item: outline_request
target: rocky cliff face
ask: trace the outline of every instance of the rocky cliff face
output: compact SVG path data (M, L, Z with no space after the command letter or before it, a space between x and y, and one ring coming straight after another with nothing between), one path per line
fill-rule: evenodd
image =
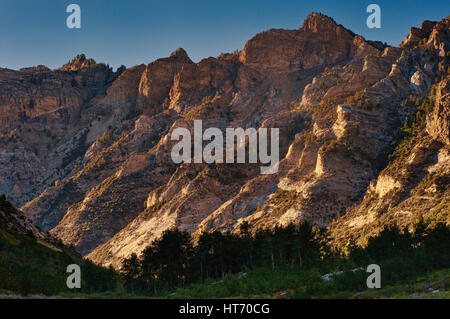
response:
M52 71L45 67L26 68L19 71L0 69L0 163L0 193L4 193L17 205L22 205L37 196L57 180L68 176L74 167L82 157L85 150L92 141L88 133L92 131L93 119L101 116L106 113L103 107L96 102L105 94L105 90L117 76L105 65L96 63L80 55L59 70ZM91 135L98 135L96 131Z
M12 204L7 201L6 202L6 198L3 194L0 198L0 225L5 228L11 230L18 232L24 235L30 235L36 238L45 239L46 235L33 225L32 221L24 215L21 211L16 209Z
M449 89L450 78L448 75L440 81L430 93L430 98L434 101L432 110L424 124L413 137L394 152L394 156L385 169L371 182L361 203L350 209L348 213L331 225L333 240L336 245L343 247L350 244L364 244L369 237L377 235L384 226L395 224L405 227L421 219L431 222L431 225L441 222L449 224L450 220L450 146L449 141L450 133L448 121L450 108Z
M249 221L256 227L272 227L306 219L320 226L330 225L338 239L341 229L351 237L383 216L399 216L394 209L401 203L415 205L424 195L411 194L428 169L437 176L433 201L423 207L423 212L449 222L448 205L436 212L433 205L447 196L448 149L448 114L449 18L436 22L425 22L420 29L414 29L399 48L365 40L324 15L312 13L298 30L270 30L257 35L246 44L242 51L193 63L181 48L167 58L144 65L112 72L109 68L80 56L59 70L51 71L43 67L20 71L0 70L1 98L0 108L8 115L2 125L0 191L6 193L39 226L70 244L97 263L119 267L122 260L132 253L139 253L166 229L174 227L194 233L216 230L236 230L242 221ZM203 119L203 127L280 128L280 167L275 175L260 175L259 165L229 164L174 164L169 155L175 142L169 139L174 128L183 127L193 131L193 119ZM421 120L417 122L406 157L388 158L401 140L401 134L416 113ZM32 79L38 75L48 80L35 84ZM25 108L30 99L37 100L31 110ZM433 94L433 111L427 104Z
M412 28L411 33L401 45L420 52L434 51L439 56L437 65L439 76L432 81L422 70L417 70L411 78L411 82L418 93L427 91L425 98L421 102L415 96L415 103L418 107L403 126L401 132L406 133L406 137L391 156L388 164L370 184L361 203L349 209L347 213L330 226L334 243L338 246L344 247L351 244L364 244L370 236L374 236L386 225L396 224L405 227L421 219L434 223L443 222L449 224L450 220L450 173L449 139L450 135L449 118L450 106L448 45L450 33L450 17L438 22L425 21L419 29ZM437 66L426 63L424 68L429 70ZM411 97L405 101L405 105L411 102ZM420 84L427 85L421 89Z

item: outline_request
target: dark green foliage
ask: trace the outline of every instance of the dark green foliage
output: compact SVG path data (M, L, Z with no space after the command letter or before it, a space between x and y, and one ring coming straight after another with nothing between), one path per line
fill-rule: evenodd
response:
M406 279L411 276L414 276L429 272L436 269L444 269L450 267L449 251L450 249L450 228L444 224L440 223L436 225L433 229L427 229L427 225L423 220L419 220L414 226L413 232L393 226L386 228L376 237L369 239L367 247L363 248L353 248L350 258L360 264L368 264L375 263L380 265L382 269L382 281L389 282L393 282Z
M153 242L144 252L140 259L135 254L125 261L122 268L125 285L131 292L155 295L163 295L178 288L183 288L189 285L189 291L194 291L197 298L209 297L204 285L195 284L220 279L227 291L211 288L215 297L227 297L260 293L269 294L284 289L292 289L294 297L303 298L315 295L340 294L344 297L348 297L348 293L366 289L366 266L373 263L381 265L383 285L390 284L438 269L449 268L450 230L446 225L440 224L429 230L426 223L420 219L414 226L412 232L396 227L388 227L376 237L370 239L366 247L352 247L348 255L342 255L338 252L332 252L326 244L327 231L315 229L305 222L298 226L290 225L285 228L278 227L272 230L258 230L252 234L249 223L242 223L239 234L214 232L202 234L194 244L188 234L174 230L165 232L162 238ZM323 280L320 274L342 271L329 282ZM251 271L252 278L244 281L234 274ZM272 276L282 276L275 283ZM177 290L177 296L183 296L182 290ZM290 280L282 280L283 276L287 276Z
M88 293L114 290L118 287L120 277L115 271L100 267L85 259L75 251L73 247L68 247L55 241L51 243L55 248L55 250L41 244L31 234L23 234L6 227L8 216L17 215L17 210L1 195L0 200L0 289L19 293L23 295L34 294L56 295L61 293L84 292ZM76 289L72 290L67 288L66 284L67 276L66 269L69 264L78 264L81 268L82 291Z
M142 255L143 257L140 266L140 278L144 286L153 289L155 293L161 288L178 286L182 287L187 279L186 269L192 254L192 247L189 234L177 231L166 231L161 238L145 249ZM133 274L128 273L127 277Z
M257 267L269 267L273 269L281 267L299 265L311 265L320 261L320 246L317 239L318 233L311 225L305 222L298 226L291 225L285 228L278 227L272 230L260 230L251 236L251 226L247 223L241 224L239 234L215 232L201 234L195 246L188 234L174 230L166 231L160 239L155 241L145 249L140 259L133 255L124 261L122 268L124 280L129 290L156 294L176 288L183 287L190 283L203 281L209 278L223 278L227 275L241 272Z
M71 264L77 264L81 266L82 292L88 293L112 290L117 289L119 276L114 271L102 268L84 259L70 248L61 246L62 252L53 250L38 243L34 238L11 231L7 231L0 229L0 289L17 292L23 295L34 294L56 295L63 292L76 292L76 289L72 290L68 289L66 285L66 280L68 275L66 271L67 266Z
M135 293L137 289L138 289L140 285L140 281L139 280L141 277L141 267L140 262L136 254L133 253L130 258L126 259L123 263L122 268L124 281L127 283L127 288L133 293Z

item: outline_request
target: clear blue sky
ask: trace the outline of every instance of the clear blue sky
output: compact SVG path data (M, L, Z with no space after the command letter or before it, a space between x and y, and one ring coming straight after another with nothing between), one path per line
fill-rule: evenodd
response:
M321 12L332 17L339 23L368 39L384 41L392 45L398 45L407 34L411 26L417 26L424 20L439 20L450 14L450 0L444 0L278 0L229 0L225 1L209 0L55 0L0 0L0 66L14 69L42 64L52 68L59 67L78 54L83 53L99 62L107 63L116 68L123 64L129 67L141 63L148 63L158 58L167 56L178 47L183 47L194 61L243 48L245 42L257 33L272 28L296 29L300 27L308 14L313 11ZM66 27L66 6L72 3L80 4L82 11L82 30L71 30ZM382 11L382 29L368 29L365 22L368 15L366 8L369 3L380 4Z

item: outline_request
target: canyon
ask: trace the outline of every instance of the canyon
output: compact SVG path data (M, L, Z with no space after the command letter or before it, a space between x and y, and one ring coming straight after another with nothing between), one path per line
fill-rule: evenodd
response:
M306 220L319 227L329 227L331 234L330 242L342 247L355 243L362 245L385 225L393 223L405 226L420 218L450 224L450 93L450 15L438 22L424 21L418 29L414 27L398 47L364 39L323 14L311 13L297 30L272 29L258 34L248 41L242 50L193 62L182 48L177 50L168 57L130 68L120 67L116 71L81 54L57 70L41 66L18 70L0 69L0 191L40 229L70 245L96 263L120 269L121 262L133 253L140 254L144 248L168 229L175 228L197 235L207 231L238 231L242 222L249 222L254 229L281 226ZM194 120L202 120L203 129L250 128L260 129L279 128L279 167L275 174L261 174L258 163L173 163L171 152L176 142L170 138L175 130L184 128L194 136Z

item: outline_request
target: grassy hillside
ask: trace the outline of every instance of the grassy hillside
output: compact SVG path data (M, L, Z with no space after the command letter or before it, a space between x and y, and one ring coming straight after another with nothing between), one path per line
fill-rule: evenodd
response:
M84 259L71 247L66 246L47 235L43 235L34 227L26 224L26 218L1 196L0 201L0 292L16 292L22 295L35 294L55 295L63 292L68 293L76 292L67 288L66 283L67 276L66 269L69 264L78 264L81 268L82 292L90 292L112 290L116 288L118 283L118 276L114 271L102 268Z

